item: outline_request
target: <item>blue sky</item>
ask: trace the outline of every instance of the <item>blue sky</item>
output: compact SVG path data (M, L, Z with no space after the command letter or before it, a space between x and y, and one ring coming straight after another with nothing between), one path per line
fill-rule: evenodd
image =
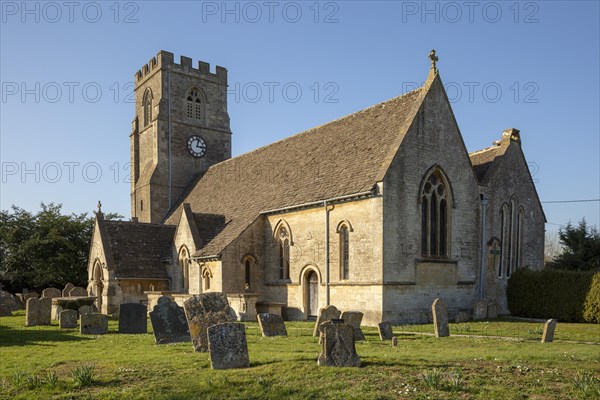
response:
M229 106L233 135L233 154L237 155L396 96L414 88L425 79L429 66L427 54L434 47L440 59L438 66L469 152L488 146L508 127L520 128L524 149L542 201L600 199L599 1L450 2L374 1L314 2L156 1L40 2L2 1L0 68L2 90L0 123L2 172L1 209L14 205L37 211L40 201L62 203L65 212L90 212L100 198L104 209L130 216L128 175L129 137L134 109L129 99L134 73L161 49L186 56L228 68L230 85ZM549 230L583 217L599 226L600 202L545 204Z

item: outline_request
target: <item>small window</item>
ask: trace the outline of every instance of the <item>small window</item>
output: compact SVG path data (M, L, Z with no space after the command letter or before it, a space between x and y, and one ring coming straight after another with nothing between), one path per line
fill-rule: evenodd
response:
M202 119L202 99L200 90L196 88L191 88L186 97L186 113L188 118L195 119L199 120Z
M340 264L341 280L349 280L349 230L347 226L343 225L339 231L339 238L340 242L339 246L340 250Z
M145 91L143 99L143 127L147 126L151 123L152 119L152 92L149 88Z
M245 290L250 290L251 288L251 262L248 258L245 262Z
M144 205L143 200L140 200L140 211L143 211L144 209Z

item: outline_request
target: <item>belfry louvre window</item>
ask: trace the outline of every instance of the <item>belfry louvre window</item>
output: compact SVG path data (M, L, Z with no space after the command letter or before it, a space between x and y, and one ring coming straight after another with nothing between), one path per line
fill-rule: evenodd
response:
M202 102L200 90L196 88L192 88L188 93L186 99L186 112L188 118L198 119L202 119Z
M150 124L152 120L152 92L149 87L145 92L144 94L142 104L143 102L143 125L144 127Z
M430 173L425 181L421 195L421 222L422 226L421 241L421 252L424 257L448 257L448 213L449 189L446 184L440 169L436 169Z

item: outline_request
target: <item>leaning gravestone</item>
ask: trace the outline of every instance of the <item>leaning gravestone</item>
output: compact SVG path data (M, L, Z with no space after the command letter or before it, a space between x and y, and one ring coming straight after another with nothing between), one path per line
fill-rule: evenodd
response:
M329 305L320 309L315 325L313 332L313 337L319 336L319 326L323 323L331 320L340 318L341 313L334 305Z
M11 293L4 291L0 290L0 316L12 316L12 311L17 309L17 305L14 297Z
M384 341L385 340L392 340L393 336L393 332L391 323L387 321L384 321L378 324L378 326L380 340Z
M62 328L76 328L77 326L78 317L78 313L76 310L72 310L68 309L68 310L61 311L59 315L59 327Z
M170 298L162 295L158 300L152 311L149 313L156 344L164 344L190 341L190 335L188 326L183 308L178 305Z
M340 318L347 324L351 325L354 329L355 336L355 340L360 341L364 341L365 339L364 335L360 327L364 314L358 311L343 311Z
M244 324L235 322L229 322L213 325L207 328L207 333L211 365L212 369L249 368L249 358Z
M350 324L340 323L333 321L328 321L321 324L319 328L322 337L321 350L317 364L321 366L354 367L359 367L361 363L360 358L356 352L355 348L354 333L354 329Z
M473 320L482 320L487 318L488 306L488 302L485 300L480 300L475 303L473 313Z
M434 326L435 336L438 337L445 337L450 336L449 330L448 317L446 307L442 299L436 298L432 305L432 309Z
M541 341L542 343L546 343L553 342L554 337L554 333L557 322L557 321L553 319L548 319L545 324Z
M256 316L263 336L267 337L274 336L287 336L287 332L286 327L283 320L281 316L275 314L265 313L260 313Z
M39 299L36 297L32 297L27 300L26 307L26 319L25 326L50 325L51 323L51 298L43 298Z
M69 297L84 297L88 296L87 290L81 287L73 287L69 292Z
M44 298L53 298L60 297L62 296L62 292L58 289L54 288L47 288L43 290L42 293L41 297Z
M135 303L129 303L119 305L119 315L118 332L126 334L142 334L147 333L147 306Z
M67 283L62 291L62 297L69 297L69 293L75 286L75 285L71 283Z
M89 314L85 314L80 316L80 333L83 334L99 335L108 333L108 316L102 314L96 313Z
M184 301L184 309L194 350L198 352L204 352L208 351L208 345L207 330L210 326L223 323L236 321L236 316L235 312L229 305L227 297L224 293L215 292L192 296Z

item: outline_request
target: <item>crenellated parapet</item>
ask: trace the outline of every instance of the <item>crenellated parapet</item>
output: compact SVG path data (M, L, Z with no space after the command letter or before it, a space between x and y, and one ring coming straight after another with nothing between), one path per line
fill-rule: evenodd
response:
M161 51L139 70L135 73L135 79L136 85L143 81L147 77L151 75L156 71L162 68L169 68L173 71L196 75L201 78L206 79L215 80L225 85L227 84L227 69L220 66L216 66L215 73L210 72L210 64L202 61L198 61L197 67L193 67L193 59L181 55L179 64L175 62L173 53L165 51Z

